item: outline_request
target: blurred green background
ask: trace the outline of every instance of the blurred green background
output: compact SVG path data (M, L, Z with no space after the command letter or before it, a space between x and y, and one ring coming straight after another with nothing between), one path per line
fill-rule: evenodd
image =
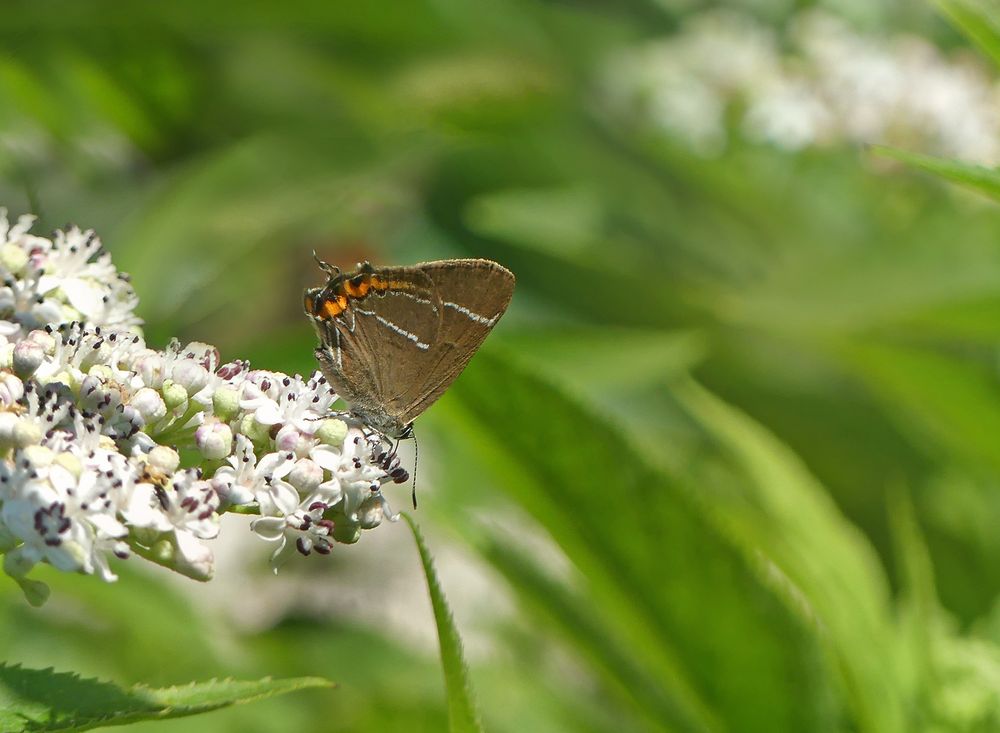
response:
M421 521L463 634L485 725L490 731L1000 731L1000 353L1000 213L993 205L872 156L860 143L879 142L956 155L974 133L989 140L998 106L984 98L982 127L969 132L957 123L974 115L960 99L914 88L939 125L884 124L874 140L864 125L802 139L802 115L759 135L754 96L775 79L737 78L753 66L729 42L664 76L654 53L731 10L792 67L845 76L823 91L833 108L870 78L874 89L847 113L883 95L902 53L942 69L938 93L972 77L971 95L995 89L994 72L942 18L920 2L826 3L824 16L873 48L871 67L848 73L863 54L808 55L795 35L815 3L776 0L726 4L671 0L371 0L365 3L115 3L9 0L0 25L0 200L15 214L34 211L45 230L69 222L96 229L136 286L150 342L161 347L171 335L218 344L225 358L248 358L261 369L311 372L313 336L301 312L301 289L321 281L310 251L336 263L405 263L452 256L491 257L513 269L519 281L511 310L454 388L419 421ZM443 686L419 563L404 526L387 524L329 558L300 559L274 575L238 516L224 526L217 579L204 587L125 564L118 585L48 573L53 600L34 611L8 583L0 596L0 648L4 660L159 686L215 676L325 675L342 686L175 722L131 726L131 731L439 731L446 725ZM690 81L711 62L716 98ZM404 509L409 490L402 486L390 499Z

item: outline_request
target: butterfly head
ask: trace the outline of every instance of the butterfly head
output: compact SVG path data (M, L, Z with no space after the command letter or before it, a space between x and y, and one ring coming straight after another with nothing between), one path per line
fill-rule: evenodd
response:
M346 274L338 267L321 260L314 251L313 255L319 267L328 277L327 283L322 287L305 289L303 303L306 314L312 318L325 321L333 318L344 312L352 299L363 299L372 289L383 290L385 285L373 279L376 272L374 267L368 262L359 263L355 272Z

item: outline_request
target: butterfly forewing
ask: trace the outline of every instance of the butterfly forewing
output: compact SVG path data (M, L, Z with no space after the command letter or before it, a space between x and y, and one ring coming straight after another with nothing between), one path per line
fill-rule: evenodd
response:
M440 397L462 371L507 308L513 294L514 276L509 270L490 260L467 259L438 261L415 266L428 275L433 282L442 308L441 328L433 347L416 357L420 374L419 389L409 391L407 403L399 406L399 418L404 423L410 422Z
M321 357L321 363L331 382L355 411L378 429L388 432L398 432L403 423L398 422L398 405L405 403L407 386L420 381L420 355L431 350L440 330L442 309L437 297L433 280L417 268L384 268L377 271L379 281L388 285L384 290L371 292L367 297L352 301L350 307L330 322L341 345L339 374L335 364L336 352L328 347L328 357Z
M329 321L315 321L322 345L314 351L322 371L338 395L351 405L367 405L378 389L376 370L372 358L372 353L364 347L360 347L362 334L355 329L345 327L348 317Z

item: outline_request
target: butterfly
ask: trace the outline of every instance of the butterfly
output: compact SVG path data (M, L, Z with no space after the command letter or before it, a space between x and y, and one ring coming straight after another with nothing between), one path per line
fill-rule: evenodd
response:
M364 261L351 273L315 258L328 279L325 286L304 291L304 310L318 333L320 346L314 351L322 372L358 419L387 438L401 439L411 437L413 421L441 396L463 370L508 307L514 290L515 276L499 263L483 259L453 259L428 262L410 266L377 268Z

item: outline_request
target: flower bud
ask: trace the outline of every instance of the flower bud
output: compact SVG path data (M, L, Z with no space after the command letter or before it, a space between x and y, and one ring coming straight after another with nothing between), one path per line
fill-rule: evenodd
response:
M94 392L103 391L104 382L105 381L93 374L89 374L84 377L80 384L80 401L88 407L90 402L100 401L104 394L97 396Z
M240 505L252 503L255 498L252 492L246 487L236 483L232 480L224 476L217 475L208 482L212 488L220 498L220 507L225 508L231 505Z
M142 387L131 397L130 404L142 418L147 425L154 423L164 418L167 413L167 407L165 401L157 391L148 387Z
M30 419L18 419L14 427L12 437L13 442L16 447L23 448L30 446L34 446L40 443L43 436L41 429L35 421Z
M137 356L133 363L133 368L136 372L145 386L156 388L162 384L164 364L162 354L151 349L146 349Z
M200 425L195 432L195 444L205 459L220 459L226 457L232 449L233 433L228 424L212 421Z
M178 384L169 379L163 381L162 390L163 400L168 408L172 410L182 405L187 401L189 393L182 385Z
M150 451L147 456L147 463L152 467L166 474L171 474L175 472L179 466L180 462L180 457L177 451L167 446L157 446Z
M88 375L94 377L104 383L116 381L115 374L113 370L106 364L94 364L88 371ZM83 385L81 382L81 389Z
M16 376L8 372L0 372L0 407L8 408L20 400L24 394L24 386L22 381Z
M344 522L336 522L331 536L336 542L344 544L353 544L359 541L361 534L361 529L355 524Z
M244 435L257 445L261 445L270 438L270 426L261 424L256 421L252 413L246 415L241 419L238 432Z
M291 472L287 475L286 479L301 495L309 495L314 493L322 482L324 475L323 469L315 462L307 458L304 458L297 461Z
M56 340L52 334L44 330L37 329L32 331L28 334L27 339L32 341L40 345L47 355L54 355L56 344Z
M194 395L208 384L209 375L205 367L190 359L182 359L175 363L171 372L171 378L173 382L183 387L186 391L186 395Z
M0 413L0 449L5 451L14 445L14 431L19 419L14 412L4 411Z
M385 499L379 494L373 494L362 503L357 512L357 521L362 529L372 529L378 526L382 523L384 516L384 509Z
M276 449L283 452L289 452L297 454L308 449L309 445L295 426L289 423L280 428L274 438Z
M346 423L342 420L333 418L322 421L314 436L321 442L327 445L337 446L342 445L347 436L348 428Z
M12 274L16 275L22 272L22 271L28 263L28 253L21 247L15 244L8 243L0 247L0 265Z
M25 339L15 345L12 354L12 365L15 372L22 378L26 378L32 375L43 364L45 357L44 348L39 344L33 341Z
M106 412L116 410L123 401L121 390L113 380L106 382L93 374L88 374L80 384L80 406L88 410Z
M222 420L227 421L231 420L235 416L239 409L240 394L238 390L225 386L220 386L214 393L212 397L213 413Z

